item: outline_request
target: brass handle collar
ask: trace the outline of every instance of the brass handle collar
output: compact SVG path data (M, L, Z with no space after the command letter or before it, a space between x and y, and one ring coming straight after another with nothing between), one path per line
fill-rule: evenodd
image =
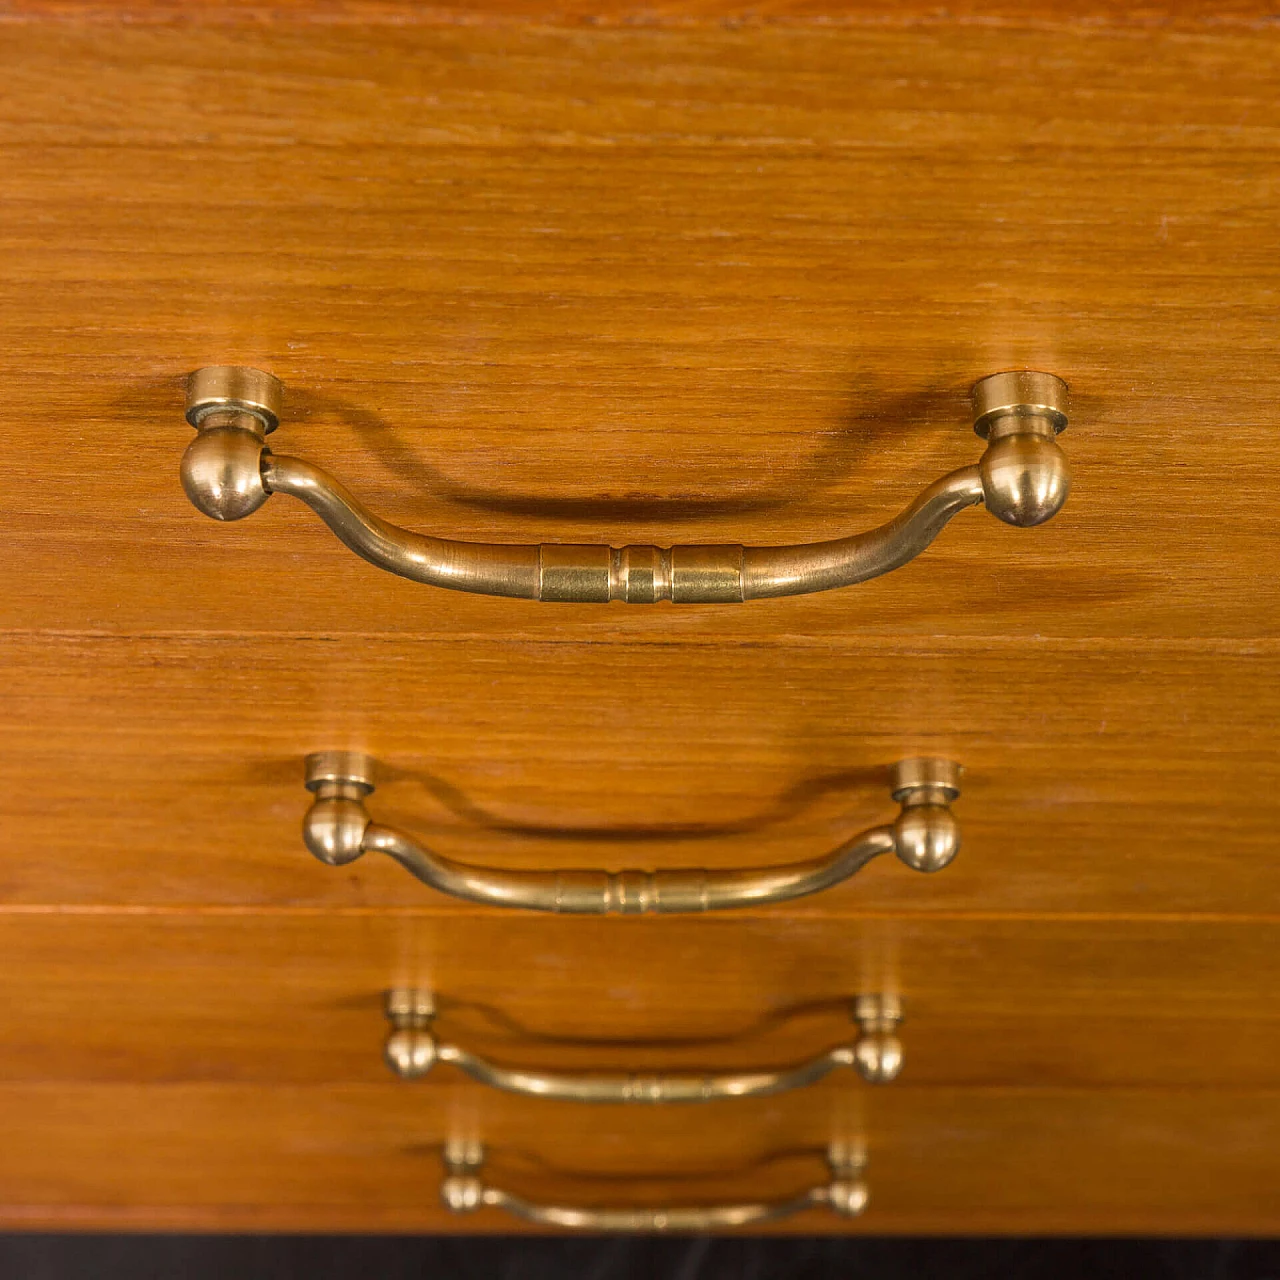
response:
M800 1065L781 1069L713 1074L568 1073L497 1066L461 1047L438 1039L433 1030L435 1007L431 992L402 989L387 993L386 1014L391 1027L384 1049L385 1060L394 1074L405 1080L422 1079L437 1062L451 1063L481 1084L520 1095L573 1102L658 1104L703 1102L775 1095L815 1083L839 1067L853 1067L868 1083L886 1083L897 1077L902 1065L902 1046L895 1033L903 1018L897 997L889 995L861 995L853 1002L851 1013L860 1033L854 1044L838 1046Z
M385 522L368 511L331 476L305 460L272 454L265 438L279 424L284 386L270 374L249 367L215 366L195 371L188 380L187 417L198 433L183 456L181 472L185 492L199 511L228 522L251 514L274 493L288 493L308 504L347 547L378 567L421 583L475 593L562 602L722 603L823 591L864 581L898 568L921 553L961 509L982 503L1003 522L1024 527L1046 522L1063 506L1069 491L1069 464L1054 437L1066 427L1066 383L1052 374L1026 371L999 373L983 379L973 389L975 429L988 443L980 463L956 470L927 487L901 514L882 526L850 537L797 546L688 545L671 547L552 544L517 545L474 543L420 535Z
M812 1208L824 1207L841 1216L852 1218L861 1214L868 1203L868 1191L863 1178L866 1163L860 1151L834 1143L826 1151L830 1177L825 1184L813 1186L786 1200L697 1207L635 1208L578 1207L537 1204L484 1183L481 1176L486 1152L480 1143L450 1142L445 1149L441 1199L453 1213L464 1214L486 1207L497 1207L527 1222L573 1231L594 1232L710 1232L775 1222Z
M959 765L929 756L904 760L894 766L891 792L902 809L893 823L867 829L825 856L784 865L722 871L699 868L608 871L598 870L506 871L461 863L435 853L403 833L372 822L364 801L374 789L375 762L364 753L331 751L313 754L306 758L306 786L316 796L303 822L304 843L310 852L326 865L343 866L372 850L387 855L428 886L461 899L493 905L572 914L688 913L772 904L816 893L851 877L875 857L891 852L915 871L934 872L951 862L960 846L959 828L950 806L959 793Z

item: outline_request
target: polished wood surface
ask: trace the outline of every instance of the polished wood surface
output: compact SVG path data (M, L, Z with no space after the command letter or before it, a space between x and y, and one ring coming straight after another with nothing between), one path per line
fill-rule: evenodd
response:
M0 292L9 429L26 442L0 476L0 533L20 569L8 577L0 625L16 629L629 636L923 635L1274 638L1280 611L1274 556L1276 369L1267 356L1280 261L1273 151L1279 141L1280 33L1270 29L1184 33L1035 30L558 30L477 27L263 27L248 41L235 30L49 24L9 26L1 51L0 158L6 176ZM190 508L175 477L190 431L181 418L181 375L204 363L269 367L289 384L289 419L274 444L332 468L387 519L460 536L513 541L786 541L832 536L882 521L940 473L978 458L965 393L977 377L1014 364L1047 368L1072 383L1075 491L1063 515L1041 530L1013 531L977 512L964 515L922 560L884 579L826 597L687 609L536 605L460 597L395 580L354 559L299 505L281 497L243 524L221 529Z
M933 0L721 0L199 0L197 0L4 0L0 13L7 22L55 19L80 23L232 24L259 25L266 23L315 24L473 25L515 21L572 25L685 26L729 22L738 27L787 24L936 26L967 22L1076 29L1103 23L1128 30L1242 27L1256 29L1270 20L1273 11L1258 0L1218 0L1193 7L1180 0L1033 0L952 0L943 8Z
M1280 708L1280 652L1259 644L1251 655L1172 643L1109 651L1067 643L901 646L887 650L858 640L779 645L468 641L466 645L388 639L354 646L320 638L254 637L125 639L11 637L0 644L0 736L6 744L0 814L16 849L1 874L8 903L397 906L491 914L435 893L377 854L341 870L319 864L301 844L303 756L318 749L364 748L386 763L386 780L368 804L377 821L401 826L448 856L500 866L757 866L815 856L898 812L888 795L887 768L895 759L921 753L951 755L967 768L956 810L965 844L953 865L928 878L885 856L843 886L788 907L790 913L1173 914L1278 918L1280 761L1273 747Z
M857 993L890 992L903 1001L906 1063L901 1079L871 1093L952 1085L1038 1089L1072 1087L1280 1088L1280 925L1128 922L839 920L825 919L560 921L523 917L289 912L90 912L67 910L0 915L0 1002L6 1010L0 1082L389 1084L382 1058L384 992L393 987L428 989L436 995L439 1035L504 1064L564 1070L725 1070L793 1064L855 1037L848 1006ZM423 1115L435 1116L463 1077L440 1065L422 1082L399 1086L417 1093ZM835 1096L869 1088L841 1072L821 1087ZM634 1109L598 1106L593 1112L606 1127Z
M347 1085L316 1087L64 1085L0 1085L0 1222L7 1226L440 1231L511 1231L520 1225L495 1210L459 1219L439 1207L440 1146L449 1136L482 1136L492 1149L486 1176L495 1184L536 1198L573 1203L704 1201L786 1195L826 1179L821 1155L830 1139L865 1134L872 1205L855 1224L818 1212L796 1218L781 1230L892 1233L1045 1231L1262 1234L1274 1230L1280 1195L1273 1173L1280 1132L1280 1095L1272 1091L886 1090L876 1094L818 1092L802 1101L758 1100L694 1117L685 1109L653 1109L607 1122L596 1108L518 1100L460 1085L432 1112L412 1087Z
M761 5L500 0L480 6L63 4L0 4L0 339L0 537L8 555L0 620L0 1224L28 1226L505 1230L506 1218L451 1218L436 1206L439 1143L465 1133L493 1144L493 1181L542 1199L779 1195L821 1176L815 1153L833 1135L869 1141L874 1231L1275 1231L1280 1128L1277 820L1280 816L1277 369L1271 351L1279 251L1280 33L1252 6L948 6L773 0ZM329 467L384 517L427 531L506 541L792 541L849 533L887 518L941 472L977 460L966 388L994 369L1040 366L1071 382L1074 494L1057 520L1027 532L966 512L920 560L884 579L829 596L727 607L550 606L460 597L398 581L354 559L299 505L279 497L243 524L219 527L190 508L178 485L184 373L226 361L259 364L287 381L287 418L271 444ZM367 749L388 767L370 809L453 856L504 865L757 865L812 855L891 815L885 768L899 756L938 752L965 764L960 859L930 879L883 859L841 890L785 908L714 919L563 921L460 906L373 859L334 871L301 848L302 755L327 746ZM907 1005L904 1079L877 1091L845 1076L799 1096L694 1112L557 1106L493 1095L444 1068L416 1087L392 1082L379 1062L383 989L410 980L438 990L442 1033L503 1062L585 1067L782 1064L847 1036L842 1002L859 990L897 989ZM847 1229L811 1215L796 1230Z

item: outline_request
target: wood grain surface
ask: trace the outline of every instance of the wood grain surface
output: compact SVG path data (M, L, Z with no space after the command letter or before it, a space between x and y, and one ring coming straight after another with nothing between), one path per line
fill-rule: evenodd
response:
M855 1224L815 1211L781 1229L896 1234L1048 1231L1267 1234L1280 1211L1273 1153L1280 1135L1280 1096L1273 1091L894 1090L812 1094L803 1101L768 1099L741 1103L727 1116L658 1108L605 1124L597 1108L513 1099L459 1085L436 1111L425 1111L419 1091L393 1086L65 1085L0 1085L0 1221L11 1228L64 1227L447 1231L517 1231L519 1224L496 1210L457 1219L439 1207L440 1147L448 1137L481 1137L492 1150L487 1175L494 1184L539 1199L572 1203L687 1203L786 1195L826 1180L822 1153L832 1138L866 1142L872 1208Z
M225 24L421 25L530 23L560 25L694 26L730 23L737 27L792 25L952 26L965 23L1074 29L1101 24L1140 31L1240 27L1260 29L1272 18L1272 10L1259 0L1218 0L1192 6L1181 0L1148 0L1130 4L1119 0L949 0L945 7L932 0L734 0L2 0L0 18L8 22L57 20L71 23L220 25Z
M67 3L0 2L0 536L6 573L0 623L0 1223L13 1227L505 1230L503 1217L451 1218L436 1206L439 1144L452 1133L492 1143L494 1181L537 1197L674 1199L784 1193L821 1176L816 1153L832 1135L870 1143L874 1210L852 1230L1269 1232L1278 1220L1277 820L1280 816L1275 300L1280 279L1280 32L1245 0L1208 8L916 3L694 0L679 5L505 0L480 5ZM829 596L715 608L543 606L444 594L378 574L286 498L230 528L203 519L180 492L183 374L232 361L271 368L289 387L277 448L328 466L383 516L431 532L505 541L786 541L828 537L885 520L937 475L977 459L966 388L1002 367L1045 367L1071 382L1074 493L1057 520L1027 532L966 512L920 560L884 579ZM504 866L757 865L812 855L891 815L886 766L910 753L950 754L966 766L960 859L928 880L884 858L848 886L792 908L709 920L562 921L459 906L371 859L336 872L301 848L301 757L326 746L368 749L387 765L371 810L451 855ZM848 1034L842 1002L859 989L897 988L908 1006L904 1080L876 1091L848 1079L742 1108L614 1113L499 1097L443 1071L417 1088L389 1081L379 1063L381 990L408 979L438 989L442 1032L502 1061L584 1066L786 1063ZM796 1230L846 1229L811 1215Z
M1168 914L1277 918L1280 767L1273 743L1280 710L1280 656L1269 642L1247 655L1173 643L1107 651L1065 643L899 646L888 651L856 641L788 645L620 643L383 640L376 643L255 637L129 639L8 637L0 646L0 813L14 852L0 870L0 895L7 904L400 906L489 915L432 891L380 856L337 869L316 862L301 845L303 756L333 747L366 749L387 766L369 812L451 857L498 866L758 866L816 856L898 812L888 795L887 766L915 753L949 755L967 768L956 809L965 845L953 865L928 878L884 857L844 885L786 908L793 913Z
M1269 359L1278 265L1280 34L1003 30L551 30L433 27L206 29L17 24L5 30L0 145L7 197L0 212L0 330L8 355L0 383L10 460L0 480L0 530L13 558L0 626L39 630L703 636L882 635L1275 637L1280 611L1274 556L1276 367ZM461 597L394 580L355 560L308 512L282 498L236 528L217 527L186 503L175 470L191 432L181 418L181 375L203 363L258 363L289 384L289 420L276 443L332 468L388 519L456 535L512 541L785 541L833 536L884 520L938 474L978 458L964 396L978 376L1016 364L1051 369L1073 384L1075 492L1062 516L1041 530L1015 531L968 512L922 560L880 581L825 597L688 609L537 605Z
M848 1007L857 993L895 993L903 1003L905 1064L900 1080L870 1093L940 1087L1274 1089L1280 1086L1280 925L1187 922L760 919L580 921L400 913L93 911L67 909L0 915L0 999L6 1011L0 1081L7 1083L390 1084L382 1058L384 991L397 986L435 994L439 1036L507 1065L566 1070L692 1071L767 1068L797 1063L854 1038ZM396 1086L415 1094L423 1116L436 1116L464 1079L453 1067L439 1065L423 1082ZM869 1089L841 1071L820 1087L831 1097ZM600 1125L630 1124L635 1108L596 1107ZM713 1105L721 1124L734 1115L733 1104Z

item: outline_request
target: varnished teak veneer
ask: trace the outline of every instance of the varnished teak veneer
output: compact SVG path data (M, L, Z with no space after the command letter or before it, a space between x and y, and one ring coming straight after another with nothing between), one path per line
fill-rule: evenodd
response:
M7 859L0 880L8 904L405 906L440 912L479 911L434 893L383 859L325 868L302 846L303 756L314 749L363 748L385 762L385 777L369 805L380 821L411 831L450 858L498 866L759 866L822 854L866 826L892 818L887 765L912 754L942 755L966 766L955 811L964 843L952 866L927 878L878 861L845 885L787 907L792 913L1086 913L1275 916L1280 877L1273 852L1280 802L1273 729L1280 712L1280 653L1152 644L1118 651L1077 644L954 643L890 648L852 642L797 645L614 643L384 640L363 645L264 637L8 639L0 643L7 781L0 804L9 838L31 854Z
M1280 1096L1273 1092L937 1090L860 1093L741 1103L728 1124L723 1116L658 1108L603 1126L597 1109L565 1104L537 1104L464 1086L451 1090L446 1105L426 1108L420 1090L383 1086L69 1086L0 1085L0 1118L8 1138L0 1149L0 1221L10 1227L88 1227L433 1231L512 1230L513 1222L497 1213L457 1219L439 1207L440 1147L449 1135L482 1136L490 1142L492 1180L539 1198L575 1203L723 1200L786 1195L822 1176L821 1154L831 1137L864 1136L872 1203L864 1217L850 1224L820 1214L798 1217L780 1230L883 1233L1026 1232L1029 1224L1054 1232L1265 1233L1273 1229L1280 1202L1272 1173L1280 1127Z
M871 1231L1273 1231L1276 1218L1277 619L1274 298L1279 276L1277 34L1244 2L1205 13L989 3L894 7L773 0L741 15L731 0L645 6L504 0L465 10L376 3L171 6L20 2L5 9L0 110L1 539L9 555L0 624L0 986L7 1014L0 1046L0 1221L20 1225L500 1230L504 1218L448 1219L436 1206L438 1143L461 1130L488 1138L504 1186L574 1200L776 1194L809 1182L817 1151L838 1130L870 1141ZM831 536L885 519L929 478L972 459L966 387L996 368L1045 367L1071 382L1074 494L1053 526L1023 534L964 517L907 570L829 597L681 611L537 605L452 597L377 575L287 508L218 529L190 510L177 482L183 373L227 360L263 365L288 382L288 421L275 443L334 469L391 520L435 532L510 541L789 541ZM828 899L725 921L539 921L438 902L388 868L329 872L300 848L301 756L321 747L363 747L390 764L378 811L454 853L504 864L770 862L821 850L884 812L882 767L913 751L952 755L966 764L961 858L933 880L873 872ZM851 1085L701 1116L653 1111L616 1120L485 1095L444 1074L415 1089L381 1076L379 990L405 979L434 986L453 1028L496 1057L554 1065L786 1062L847 1030L834 1000L897 983L907 1003L907 1074L884 1091ZM613 1181L636 1170L714 1174L709 1182Z
M780 637L799 634L1275 637L1280 608L1272 570L1275 374L1266 356L1276 274L1277 34L1229 27L1199 34L1094 30L551 30L432 27L107 28L33 24L6 28L0 143L8 195L0 226L10 429L41 448L10 451L0 503L4 536L22 568L9 579L0 623L12 628L371 632ZM290 386L289 423L277 442L335 470L394 522L492 540L787 541L829 536L887 517L926 480L972 458L964 391L979 376L1014 364L1055 370L1073 384L1074 498L1053 526L1022 536L976 518L960 521L920 565L830 599L648 615L455 599L378 577L296 511L272 510L237 530L213 530L186 505L173 473L190 433L180 420L182 373L226 360L262 365Z
M866 1095L872 1109L884 1091L958 1085L987 1088L1172 1087L1199 1089L1280 1088L1280 924L1205 922L878 919L857 925L839 918L581 921L569 932L560 921L524 916L293 912L65 911L0 915L0 998L7 1012L0 1080L14 1083L394 1084L382 1060L384 992L393 987L428 989L435 995L439 1033L505 1065L577 1071L687 1071L782 1067L852 1039L849 1003L859 993L889 993L904 1003L902 1077ZM433 1116L463 1077L439 1064L422 1083L398 1085L417 1095L423 1116ZM869 1089L843 1074L819 1087L829 1101ZM601 1127L628 1122L627 1107L595 1109ZM735 1104L717 1103L712 1112L727 1124Z

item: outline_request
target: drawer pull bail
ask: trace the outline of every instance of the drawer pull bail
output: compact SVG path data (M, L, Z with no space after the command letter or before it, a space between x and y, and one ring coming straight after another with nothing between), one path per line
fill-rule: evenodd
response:
M1053 374L1028 371L1003 372L984 378L973 389L974 429L988 444L981 460L934 481L894 519L866 532L829 541L789 546L697 545L612 547L607 545L475 543L420 535L377 518L322 469L301 459L271 453L265 439L279 424L284 386L270 374L247 366L212 366L195 371L188 379L186 418L198 431L181 460L181 481L190 500L202 513L221 521L239 520L257 510L274 493L288 493L309 505L348 548L376 566L420 583L474 593L558 602L727 603L824 591L871 579L906 564L927 548L956 513L980 503L1008 525L1033 526L1049 520L1066 502L1070 481L1068 462L1055 437L1067 426L1067 386Z
M576 1207L535 1203L484 1183L481 1176L486 1152L479 1142L451 1141L445 1146L441 1199L453 1213L465 1214L487 1207L499 1208L526 1222L573 1231L592 1232L659 1233L711 1232L775 1222L814 1208L825 1208L844 1218L858 1217L870 1199L863 1175L867 1163L862 1150L851 1145L832 1143L826 1152L829 1180L784 1200L719 1205L654 1208L614 1207Z
M919 757L899 761L892 770L891 796L902 808L894 821L856 834L829 854L794 863L737 870L686 868L663 870L502 870L461 863L439 855L402 832L373 822L364 803L375 787L375 761L361 752L327 751L306 757L306 786L316 796L303 822L304 841L311 854L330 866L343 866L372 850L387 855L428 886L458 898L491 905L574 914L684 913L768 905L806 896L831 887L851 877L878 855L893 853L911 869L932 873L950 864L960 847L960 831L950 807L959 794L960 766L943 758Z
M600 1073L582 1074L497 1066L459 1046L438 1039L434 1032L435 1005L431 992L398 988L387 994L386 1013L390 1028L383 1055L391 1071L403 1080L424 1078L437 1062L451 1063L479 1083L519 1095L572 1102L635 1104L692 1103L775 1095L814 1084L839 1067L852 1067L867 1083L887 1083L897 1077L902 1065L902 1048L895 1032L903 1019L898 998L885 994L860 995L849 1009L860 1034L854 1043L838 1046L800 1065L781 1069L704 1074L645 1073Z

